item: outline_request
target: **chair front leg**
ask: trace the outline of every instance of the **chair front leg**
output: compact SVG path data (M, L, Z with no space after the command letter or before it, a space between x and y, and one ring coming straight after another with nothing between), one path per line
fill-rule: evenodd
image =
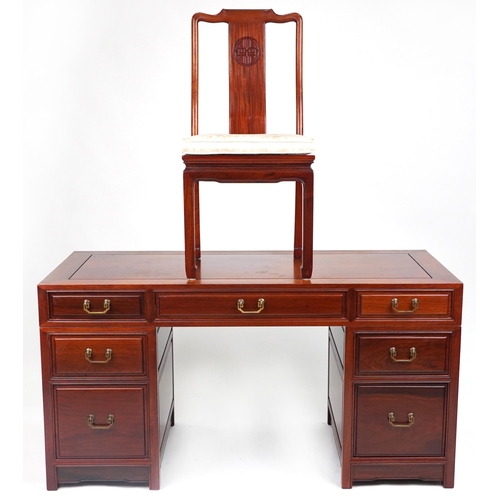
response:
M294 259L302 259L303 249L303 186L301 182L297 181L296 184L295 209L294 242Z
M199 198L199 183L197 180L194 184L194 239L195 259L201 259L201 253L200 230L200 221Z
M313 198L314 194L313 175L312 170L309 175L304 178L303 187L303 236L302 259L302 264L301 273L303 279L311 278L313 266Z
M196 279L196 263L195 240L195 184L191 176L185 170L183 176L184 200L185 250L185 265L186 275L188 279Z

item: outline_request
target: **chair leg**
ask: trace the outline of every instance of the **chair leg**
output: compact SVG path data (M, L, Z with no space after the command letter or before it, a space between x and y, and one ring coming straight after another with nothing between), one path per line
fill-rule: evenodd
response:
M303 187L303 236L302 259L302 264L301 273L303 279L311 278L313 266L313 198L314 194L313 173L311 170L310 175L304 178Z
M184 206L185 252L185 265L186 275L188 279L196 279L195 236L195 189L193 179L185 171L183 177L184 193Z
M303 235L303 188L302 183L297 181L296 184L295 209L294 244L294 259L302 259Z
M195 182L194 185L194 237L195 259L201 259L201 253L200 230L200 221L199 198L199 182Z

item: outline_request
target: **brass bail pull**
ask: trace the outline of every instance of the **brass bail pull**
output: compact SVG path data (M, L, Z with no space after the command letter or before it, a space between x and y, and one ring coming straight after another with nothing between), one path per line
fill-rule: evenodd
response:
M93 414L89 414L87 420L88 425L93 429L98 430L108 429L112 427L114 423L114 415L110 414L108 415L107 424L95 424L95 417Z
M418 307L418 298L413 298L411 302L411 305L412 309L408 310L399 310L398 307L398 300L397 298L393 298L391 303L392 305L392 310L397 313L412 313L416 311Z
M414 414L410 412L407 416L407 422L405 423L396 423L395 421L395 417L393 412L388 413L388 419L391 426L401 428L407 428L413 425L414 423Z
M109 299L105 299L103 305L103 310L99 311L91 311L90 308L90 300L86 299L85 299L83 303L83 310L89 314L106 314L110 309L110 301Z
M409 359L397 359L397 351L395 347L391 347L389 351L390 351L390 355L391 359L395 362L400 362L407 363L411 362L416 358L417 354L416 348L415 347L411 347L409 351Z
M248 311L244 310L244 300L242 299L238 299L237 304L237 310L244 314L257 314L261 312L264 308L265 304L265 302L263 298L259 298L257 304L258 309L256 310L250 310Z
M85 359L89 362L95 364L102 364L107 363L111 360L112 356L112 349L108 348L105 352L105 359L103 360L92 360L92 352L93 352L91 348L87 348L85 352Z

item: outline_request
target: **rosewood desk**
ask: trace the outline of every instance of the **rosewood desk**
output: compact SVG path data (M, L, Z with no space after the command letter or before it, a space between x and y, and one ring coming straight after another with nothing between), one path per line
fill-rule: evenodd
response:
M159 489L160 462L170 428L174 425L173 354L173 329L177 326L326 326L329 340L327 414L342 462L342 488L349 488L357 481L412 479L441 482L444 487L453 487L463 284L425 251L315 251L313 278L300 279L300 263L288 252L204 252L196 280L185 277L183 252L74 252L38 285L46 454L47 489L52 490L67 483L122 481L148 484L150 489Z

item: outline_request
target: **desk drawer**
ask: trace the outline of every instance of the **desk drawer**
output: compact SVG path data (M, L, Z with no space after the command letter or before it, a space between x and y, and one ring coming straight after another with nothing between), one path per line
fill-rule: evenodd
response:
M146 387L142 386L92 387L73 387L55 387L55 400L57 451L58 458L138 458L147 456L146 435L145 400Z
M406 320L412 317L424 319L427 318L437 318L442 319L447 318L452 319L452 292L445 291L441 292L403 291L394 290L389 292L359 292L357 303L357 317L364 318L380 318L401 319Z
M145 375L145 336L126 336L108 335L96 336L92 335L70 336L52 336L51 341L54 376L93 376L126 375Z
M362 375L387 374L437 374L442 375L448 373L449 334L437 334L433 335L412 333L414 334L389 333L375 334L362 333L357 335L356 340L357 360L356 373Z
M119 293L49 293L49 318L54 319L89 320L140 319L144 318L144 295L141 293Z
M355 456L375 456L379 457L388 456L444 456L444 426L446 410L446 385L425 385L373 386L357 386L356 406L355 441Z
M305 317L309 318L320 317L345 317L345 294L341 292L318 292L298 293L276 292L243 292L239 293L191 293L187 294L177 293L157 293L156 298L156 315L158 319L179 318L212 318L217 317L250 319L254 317L280 318L293 317Z

